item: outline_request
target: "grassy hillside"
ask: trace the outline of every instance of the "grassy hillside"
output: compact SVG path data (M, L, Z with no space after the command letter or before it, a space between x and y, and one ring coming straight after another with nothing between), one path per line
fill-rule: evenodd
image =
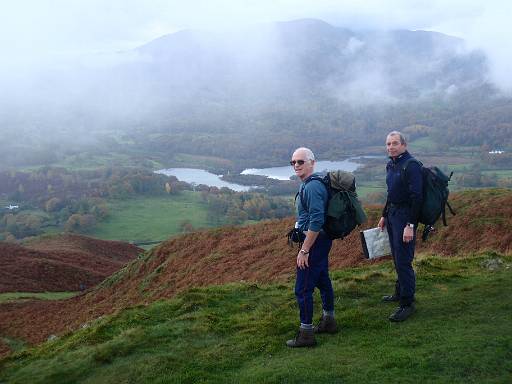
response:
M17 383L260 383L400 383L503 383L512 381L512 267L512 257L490 253L450 259L430 256L419 257L416 261L418 276L418 312L404 324L390 324L387 319L394 306L379 302L380 295L390 290L394 279L391 262L333 272L337 316L343 330L338 334L318 337L319 344L315 350L290 350L284 344L285 339L293 337L297 322L297 312L291 283L275 284L234 283L220 286L190 289L169 300L158 301L146 306L139 306L89 323L73 334L18 353L0 363L0 382Z
M295 275L294 259L296 250L286 246L285 234L293 224L293 219L269 221L246 227L226 227L179 236L164 242L107 279L99 286L79 296L63 301L42 301L0 305L0 334L30 343L39 343L46 340L49 335L60 335L80 328L83 323L139 304L150 304L156 300L170 298L192 287L202 287L243 281L257 283L286 283ZM458 215L449 219L449 227L438 226L436 233L425 243L419 244L418 253L450 257L482 252L493 251L509 255L512 250L512 190L496 190L474 191L455 195L451 199ZM355 231L343 241L336 241L330 255L331 270L369 264L363 257L358 233ZM376 225L381 207L369 207L369 227Z
M292 336L297 325L297 314L293 294L294 257L296 250L286 247L285 233L293 223L292 219L269 221L246 227L227 227L193 233L170 239L129 264L97 287L73 298L57 301L11 302L0 304L0 355L18 351L0 366L0 382L22 382L32 375L43 382L122 382L222 382L225 375L228 382L385 382L397 377L420 382L506 382L510 372L510 321L512 297L510 280L512 249L512 190L495 189L456 193L450 198L458 215L449 218L449 227L438 226L432 238L419 246L416 267L418 274L418 312L414 321L399 325L389 324L387 317L394 309L379 302L380 295L390 292L394 278L389 260L370 262L363 260L357 231L342 241L336 241L330 257L337 297L336 307L344 332L331 338L320 337L319 354L285 350L283 342ZM376 226L381 207L369 207L369 226ZM35 349L23 350L24 345L44 342L53 335L62 337ZM328 369L317 369L321 361L328 361Z

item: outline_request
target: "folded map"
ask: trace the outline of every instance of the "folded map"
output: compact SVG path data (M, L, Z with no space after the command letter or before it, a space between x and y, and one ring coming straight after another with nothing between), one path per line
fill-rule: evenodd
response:
M362 244L363 251L366 258L371 259L389 255L391 254L389 239L387 230L382 231L378 228L373 228L362 231L360 231L360 235Z

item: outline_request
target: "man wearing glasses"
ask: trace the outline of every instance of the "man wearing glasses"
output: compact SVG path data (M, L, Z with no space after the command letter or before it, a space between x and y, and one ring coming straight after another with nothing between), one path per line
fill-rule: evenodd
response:
M323 182L314 177L322 177L314 173L315 159L313 152L307 148L298 148L294 152L290 163L293 167L296 175L302 180L299 191L303 199L296 199L298 217L296 226L305 236L302 246L297 256L297 262L295 293L300 313L300 327L295 339L286 341L288 347L304 347L316 345L314 333L334 333L338 330L334 316L334 294L328 271L328 255L332 245L332 240L322 231L328 199L327 189ZM312 323L313 311L313 292L315 287L319 288L321 295L323 307L323 314L318 325L314 328Z

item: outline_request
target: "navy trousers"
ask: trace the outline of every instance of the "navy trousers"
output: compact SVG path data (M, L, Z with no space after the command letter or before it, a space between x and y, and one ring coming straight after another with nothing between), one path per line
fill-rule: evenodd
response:
M414 300L416 280L414 271L412 265L414 254L416 238L416 231L415 231L413 240L408 243L403 243L403 231L407 223L408 217L408 207L391 207L388 212L386 220L386 225L389 236L391 249L395 268L397 275L397 279L395 287L395 295L400 296L400 305L410 305Z
M304 269L297 268L296 275L295 293L300 312L300 321L304 324L312 324L313 310L313 294L315 287L319 288L323 305L323 309L327 311L334 311L334 295L331 281L329 277L328 262L328 255L332 245L332 241L321 231L310 251L308 260L309 266Z

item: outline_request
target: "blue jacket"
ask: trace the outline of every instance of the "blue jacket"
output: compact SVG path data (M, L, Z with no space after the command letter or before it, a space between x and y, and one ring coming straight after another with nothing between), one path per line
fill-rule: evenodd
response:
M328 194L326 186L322 181L315 179L311 180L312 176L323 177L319 174L315 173L302 182L299 189L299 195L296 200L297 204L297 216L298 228L303 231L312 230L310 231L320 232L324 223L328 201ZM300 196L301 192L305 207L302 205Z
M405 162L412 157L407 150L395 159L391 158L386 167L387 200L384 212L384 217L388 209L393 205L403 206L409 208L409 223L417 224L423 198L422 192L423 186L423 181L421 168L419 164L415 162L410 162L407 167L407 175L402 175L402 169Z

